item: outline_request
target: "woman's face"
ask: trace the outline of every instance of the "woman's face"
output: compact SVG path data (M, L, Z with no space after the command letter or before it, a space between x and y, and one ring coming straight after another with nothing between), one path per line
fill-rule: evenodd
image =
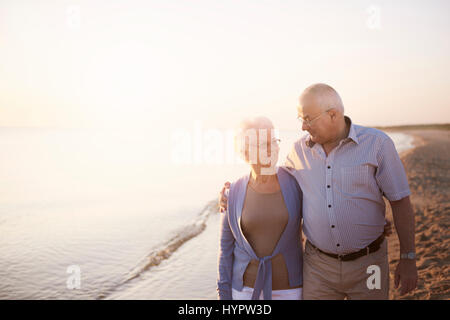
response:
M279 140L275 136L275 130L272 128L268 129L252 129L246 132L245 141L245 161L251 165L255 166L259 169L261 174L273 174L273 170L278 160L279 148Z

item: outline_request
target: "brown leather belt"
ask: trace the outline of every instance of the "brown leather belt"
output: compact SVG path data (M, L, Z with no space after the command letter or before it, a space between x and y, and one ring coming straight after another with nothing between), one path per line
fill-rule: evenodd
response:
M332 257L341 261L351 261L368 254L375 252L379 250L380 246L383 241L385 237L383 233L380 237L379 237L365 248L362 249L356 252L351 253L349 254L341 255L325 252L315 246L308 240L307 241L313 248L326 255Z

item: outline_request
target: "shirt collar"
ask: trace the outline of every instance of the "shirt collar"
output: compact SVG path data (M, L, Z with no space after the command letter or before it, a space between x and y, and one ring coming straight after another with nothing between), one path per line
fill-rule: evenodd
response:
M346 116L344 116L346 123L350 125L349 135L348 135L347 139L351 139L357 144L359 144L359 141L357 135L355 126L352 122L350 118Z
M350 128L349 133L346 139L350 139L352 140L357 144L359 144L359 140L358 140L355 127L351 120L348 116L344 116L345 121L347 125L350 125ZM315 146L313 145L317 144L311 140L311 137L309 137L306 142L306 145L311 148Z

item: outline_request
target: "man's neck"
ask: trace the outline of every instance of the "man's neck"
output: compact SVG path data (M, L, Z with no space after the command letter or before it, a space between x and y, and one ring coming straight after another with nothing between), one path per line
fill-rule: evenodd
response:
M350 124L345 121L345 118L343 118L343 122L341 127L337 132L336 138L333 140L323 144L323 148L327 156L331 151L339 145L340 141L348 137L350 129Z

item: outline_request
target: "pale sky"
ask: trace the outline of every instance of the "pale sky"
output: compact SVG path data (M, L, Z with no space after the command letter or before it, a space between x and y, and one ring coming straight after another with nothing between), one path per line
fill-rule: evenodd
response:
M332 86L341 94L347 114L358 124L372 126L450 122L450 1L363 1L238 0L154 1L110 0L106 1L16 0L0 0L0 126L113 127L141 127L162 128L182 126L190 127L196 120L211 128L233 127L243 118L250 115L268 115L280 129L298 129L296 118L297 98L303 89L313 83L324 82Z

